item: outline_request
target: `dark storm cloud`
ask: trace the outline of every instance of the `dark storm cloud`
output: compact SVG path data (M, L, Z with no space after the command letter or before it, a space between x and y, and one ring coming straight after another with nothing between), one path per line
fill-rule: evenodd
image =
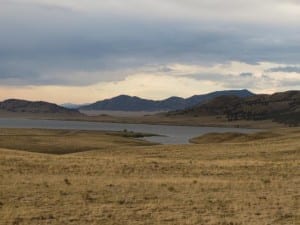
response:
M259 24L241 26L237 23L190 22L192 21L153 19L132 17L125 15L112 15L108 14L90 15L75 11L67 7L36 4L8 4L6 11L0 14L0 84L38 84L86 85L101 81L122 79L126 74L120 71L142 67L151 64L161 65L176 62L185 63L206 64L221 63L233 60L251 63L266 61L285 63L295 63L300 61L300 55L299 32L296 28L271 26L265 27ZM75 72L89 72L89 77L85 74ZM117 71L109 74L105 71Z

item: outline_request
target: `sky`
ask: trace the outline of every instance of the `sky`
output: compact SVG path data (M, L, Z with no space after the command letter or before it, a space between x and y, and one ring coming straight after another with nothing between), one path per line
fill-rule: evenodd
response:
M15 98L49 101L59 103L88 103L122 94L132 95L152 99L161 99L173 96L187 97L218 90L241 89L248 89L256 93L271 93L289 90L300 90L300 0L225 0L61 0L0 0L0 100Z

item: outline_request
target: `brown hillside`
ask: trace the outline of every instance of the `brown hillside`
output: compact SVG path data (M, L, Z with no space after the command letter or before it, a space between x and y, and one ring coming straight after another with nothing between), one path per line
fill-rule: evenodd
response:
M242 98L234 96L221 96L214 99L203 104L198 105L192 108L187 109L182 111L173 112L172 114L176 114L196 116L213 115L225 115L229 121L238 120L260 120L271 119L278 122L287 124L292 125L299 125L300 121L300 91L289 91L287 92L277 93L270 95L259 95L251 96L246 98Z
M35 102L23 100L14 99L11 99L0 102L0 110L5 112L18 113L35 113L56 114L61 114L76 115L80 115L79 111L77 110L71 109L67 109L63 107L59 106L55 104L41 101L37 101Z

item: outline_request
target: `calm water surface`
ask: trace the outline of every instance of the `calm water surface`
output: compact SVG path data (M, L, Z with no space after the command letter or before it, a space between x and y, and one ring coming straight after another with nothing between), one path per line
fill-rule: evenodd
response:
M146 137L143 139L153 142L164 144L185 144L189 143L189 139L208 133L215 132L232 132L251 133L259 131L255 129L229 128L207 127L176 126L164 125L131 124L114 123L94 122L70 121L46 120L40 120L22 119L0 118L0 128L34 128L57 129L89 130L110 131L121 131L125 129L129 131L148 133L158 134L163 136Z

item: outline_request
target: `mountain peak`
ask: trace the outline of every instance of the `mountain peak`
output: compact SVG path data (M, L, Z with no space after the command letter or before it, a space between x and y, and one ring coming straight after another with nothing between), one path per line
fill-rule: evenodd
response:
M230 90L228 91L222 91L214 92L202 95L195 95L189 98L184 99L184 98L173 96L163 100L157 101L145 99L135 96L124 95L120 95L110 99L106 99L102 101L98 101L92 104L84 106L79 109L86 110L94 110L127 111L163 111L178 110L194 106L201 103L221 95L232 95L240 97L246 97L254 95L254 94L247 90Z

